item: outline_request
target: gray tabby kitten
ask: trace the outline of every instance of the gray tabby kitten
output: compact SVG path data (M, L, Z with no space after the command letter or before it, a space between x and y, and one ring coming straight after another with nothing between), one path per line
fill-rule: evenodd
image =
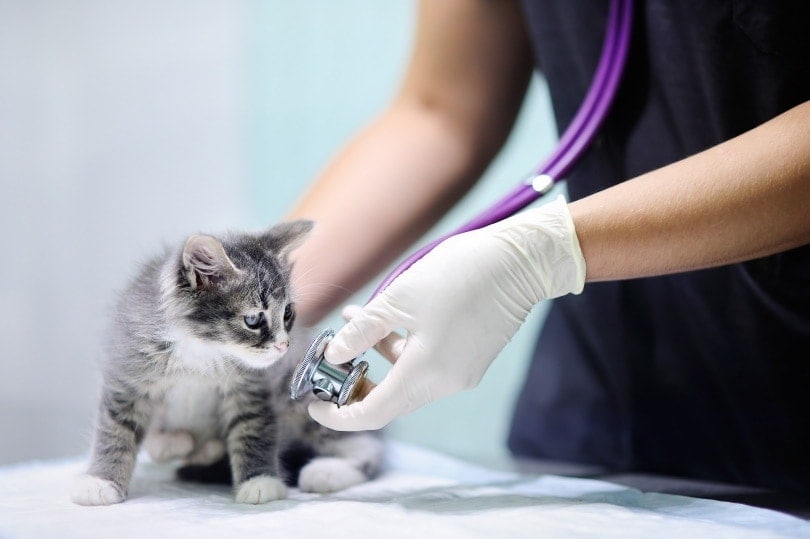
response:
M84 505L105 505L124 501L142 440L153 460L182 459L187 466L178 471L183 478L228 461L237 502L257 504L285 497L287 483L312 492L330 492L363 482L378 471L382 456L382 441L373 433L340 433L326 429L308 418L306 402L290 401L288 389L292 370L311 341L303 330L293 330L295 311L291 294L289 252L301 243L313 225L308 221L294 221L277 225L260 234L230 234L220 239L205 235L193 235L179 249L169 250L147 263L121 296L110 334L109 352L103 367L103 386L89 471L77 479L72 495L73 502Z

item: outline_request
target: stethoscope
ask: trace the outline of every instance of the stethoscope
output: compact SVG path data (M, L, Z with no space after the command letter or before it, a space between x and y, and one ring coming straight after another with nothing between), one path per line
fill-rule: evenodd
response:
M516 188L483 212L456 230L437 239L415 252L398 265L373 292L371 299L378 295L397 277L448 237L490 225L514 214L548 193L557 182L567 174L589 146L607 114L616 92L624 67L629 46L632 18L632 0L611 0L605 38L599 62L591 85L576 115L560 139L550 157ZM320 400L335 402L339 406L364 398L373 385L364 378L369 366L366 361L334 365L324 360L324 350L334 335L334 330L325 329L315 339L294 371L290 389L291 399L298 399L311 390Z

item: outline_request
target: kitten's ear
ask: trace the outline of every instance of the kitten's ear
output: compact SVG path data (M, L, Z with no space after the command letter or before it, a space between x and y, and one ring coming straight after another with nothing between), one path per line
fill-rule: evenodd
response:
M213 237L205 235L194 235L187 240L184 248L182 257L184 272L193 290L218 284L229 277L238 274L238 270L227 255L221 243Z
M286 258L290 252L301 245L308 235L314 226L314 222L310 220L300 219L292 221L280 223L272 227L262 235L262 239L267 247L277 253L280 258Z

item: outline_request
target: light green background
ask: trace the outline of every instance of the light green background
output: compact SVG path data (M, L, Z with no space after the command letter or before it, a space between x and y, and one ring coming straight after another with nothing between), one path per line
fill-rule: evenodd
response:
M148 0L120 2L42 0L35 2L0 0L0 145L0 219L11 263L0 266L0 336L4 374L0 379L0 464L83 453L89 449L100 384L98 363L104 356L105 331L117 294L144 259L193 233L261 228L280 219L348 138L384 106L396 88L409 54L415 18L414 0L265 0ZM502 457L510 412L544 309L539 310L494 364L479 389L434 404L391 424L390 435L484 462ZM537 79L509 145L474 191L424 239L432 238L461 224L513 187L550 151L555 135L543 82ZM385 372L385 360L372 358L375 378ZM363 303L375 282L353 300ZM342 322L334 315L327 323L335 328Z

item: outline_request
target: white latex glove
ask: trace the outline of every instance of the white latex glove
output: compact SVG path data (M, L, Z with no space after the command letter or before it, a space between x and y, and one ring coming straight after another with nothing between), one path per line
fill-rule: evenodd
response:
M334 364L351 360L373 346L394 365L384 379L362 401L338 408L332 403L317 401L310 404L309 413L319 423L336 430L367 430L381 428L394 419L440 398L477 385L490 364L517 331L533 307L542 300L582 291L585 275L585 263L565 200L560 196L553 202L518 214L495 224L447 239L393 281L386 289L363 308L349 308L344 312L350 320L335 336L325 349L325 359ZM404 328L407 338L393 332Z

